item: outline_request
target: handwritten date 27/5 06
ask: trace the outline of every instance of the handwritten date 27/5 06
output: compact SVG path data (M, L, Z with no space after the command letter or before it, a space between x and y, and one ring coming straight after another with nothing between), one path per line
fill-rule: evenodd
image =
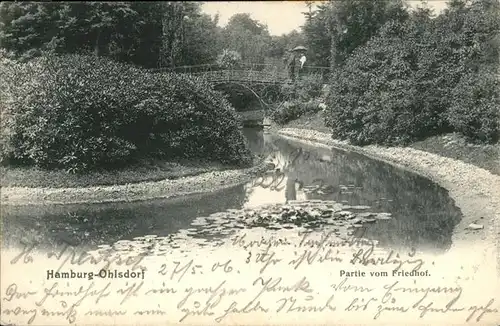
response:
M173 268L170 272L168 268L168 264L162 264L158 272L158 274L165 276L169 276L170 280L176 279L179 283L188 272L193 275L205 274L203 273L208 271L203 269L203 265L196 264L192 258L188 263L184 263L177 261L172 261ZM225 273L229 273L233 272L232 262L231 258L225 262L216 262L209 268L208 272L216 272L220 270Z

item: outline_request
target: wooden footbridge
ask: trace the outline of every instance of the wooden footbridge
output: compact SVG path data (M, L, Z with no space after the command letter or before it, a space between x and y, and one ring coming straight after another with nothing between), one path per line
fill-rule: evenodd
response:
M173 68L152 69L151 71L161 73L174 73L199 77L206 80L216 87L222 87L225 85L237 85L253 93L259 101L263 110L266 111L271 105L271 103L278 103L287 100L281 95L280 86L286 84L292 84L296 81L307 76L315 76L325 83L329 75L330 67L305 66L303 69L295 69L293 76L284 66L280 66L269 64L247 64L243 63L232 67L221 67L217 64L213 64L186 66L181 66Z
M237 83L244 83L248 85L261 84L282 84L291 83L295 80L308 75L314 75L324 80L328 77L329 67L306 66L302 69L297 68L293 76L283 67L270 64L242 64L232 67L221 67L215 64L205 64L207 65L185 66L181 66L173 68L153 69L153 71L160 72L171 72L196 76L203 78L215 84L232 82Z

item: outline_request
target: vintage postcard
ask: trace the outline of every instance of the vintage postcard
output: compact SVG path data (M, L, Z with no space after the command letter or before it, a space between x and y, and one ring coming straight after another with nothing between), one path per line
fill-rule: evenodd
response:
M0 325L500 325L500 2L496 0L337 0L333 1L163 2L4 2L0 3L1 213Z

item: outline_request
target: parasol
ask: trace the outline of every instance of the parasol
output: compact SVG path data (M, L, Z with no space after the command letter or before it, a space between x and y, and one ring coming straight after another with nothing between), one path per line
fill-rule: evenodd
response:
M307 48L303 46L298 46L294 48L290 51L307 51Z

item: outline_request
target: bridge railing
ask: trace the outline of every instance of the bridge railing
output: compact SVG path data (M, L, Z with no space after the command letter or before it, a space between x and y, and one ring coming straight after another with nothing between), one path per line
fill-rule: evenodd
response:
M215 64L209 64L185 66L179 66L172 68L150 69L154 72L167 72L203 76L211 80L232 80L251 81L274 82L282 82L290 79L289 72L283 67L277 65L269 64L240 63L231 67L225 67ZM306 65L301 69L295 69L295 77L314 74L320 76L325 80L329 75L329 67L310 66Z

